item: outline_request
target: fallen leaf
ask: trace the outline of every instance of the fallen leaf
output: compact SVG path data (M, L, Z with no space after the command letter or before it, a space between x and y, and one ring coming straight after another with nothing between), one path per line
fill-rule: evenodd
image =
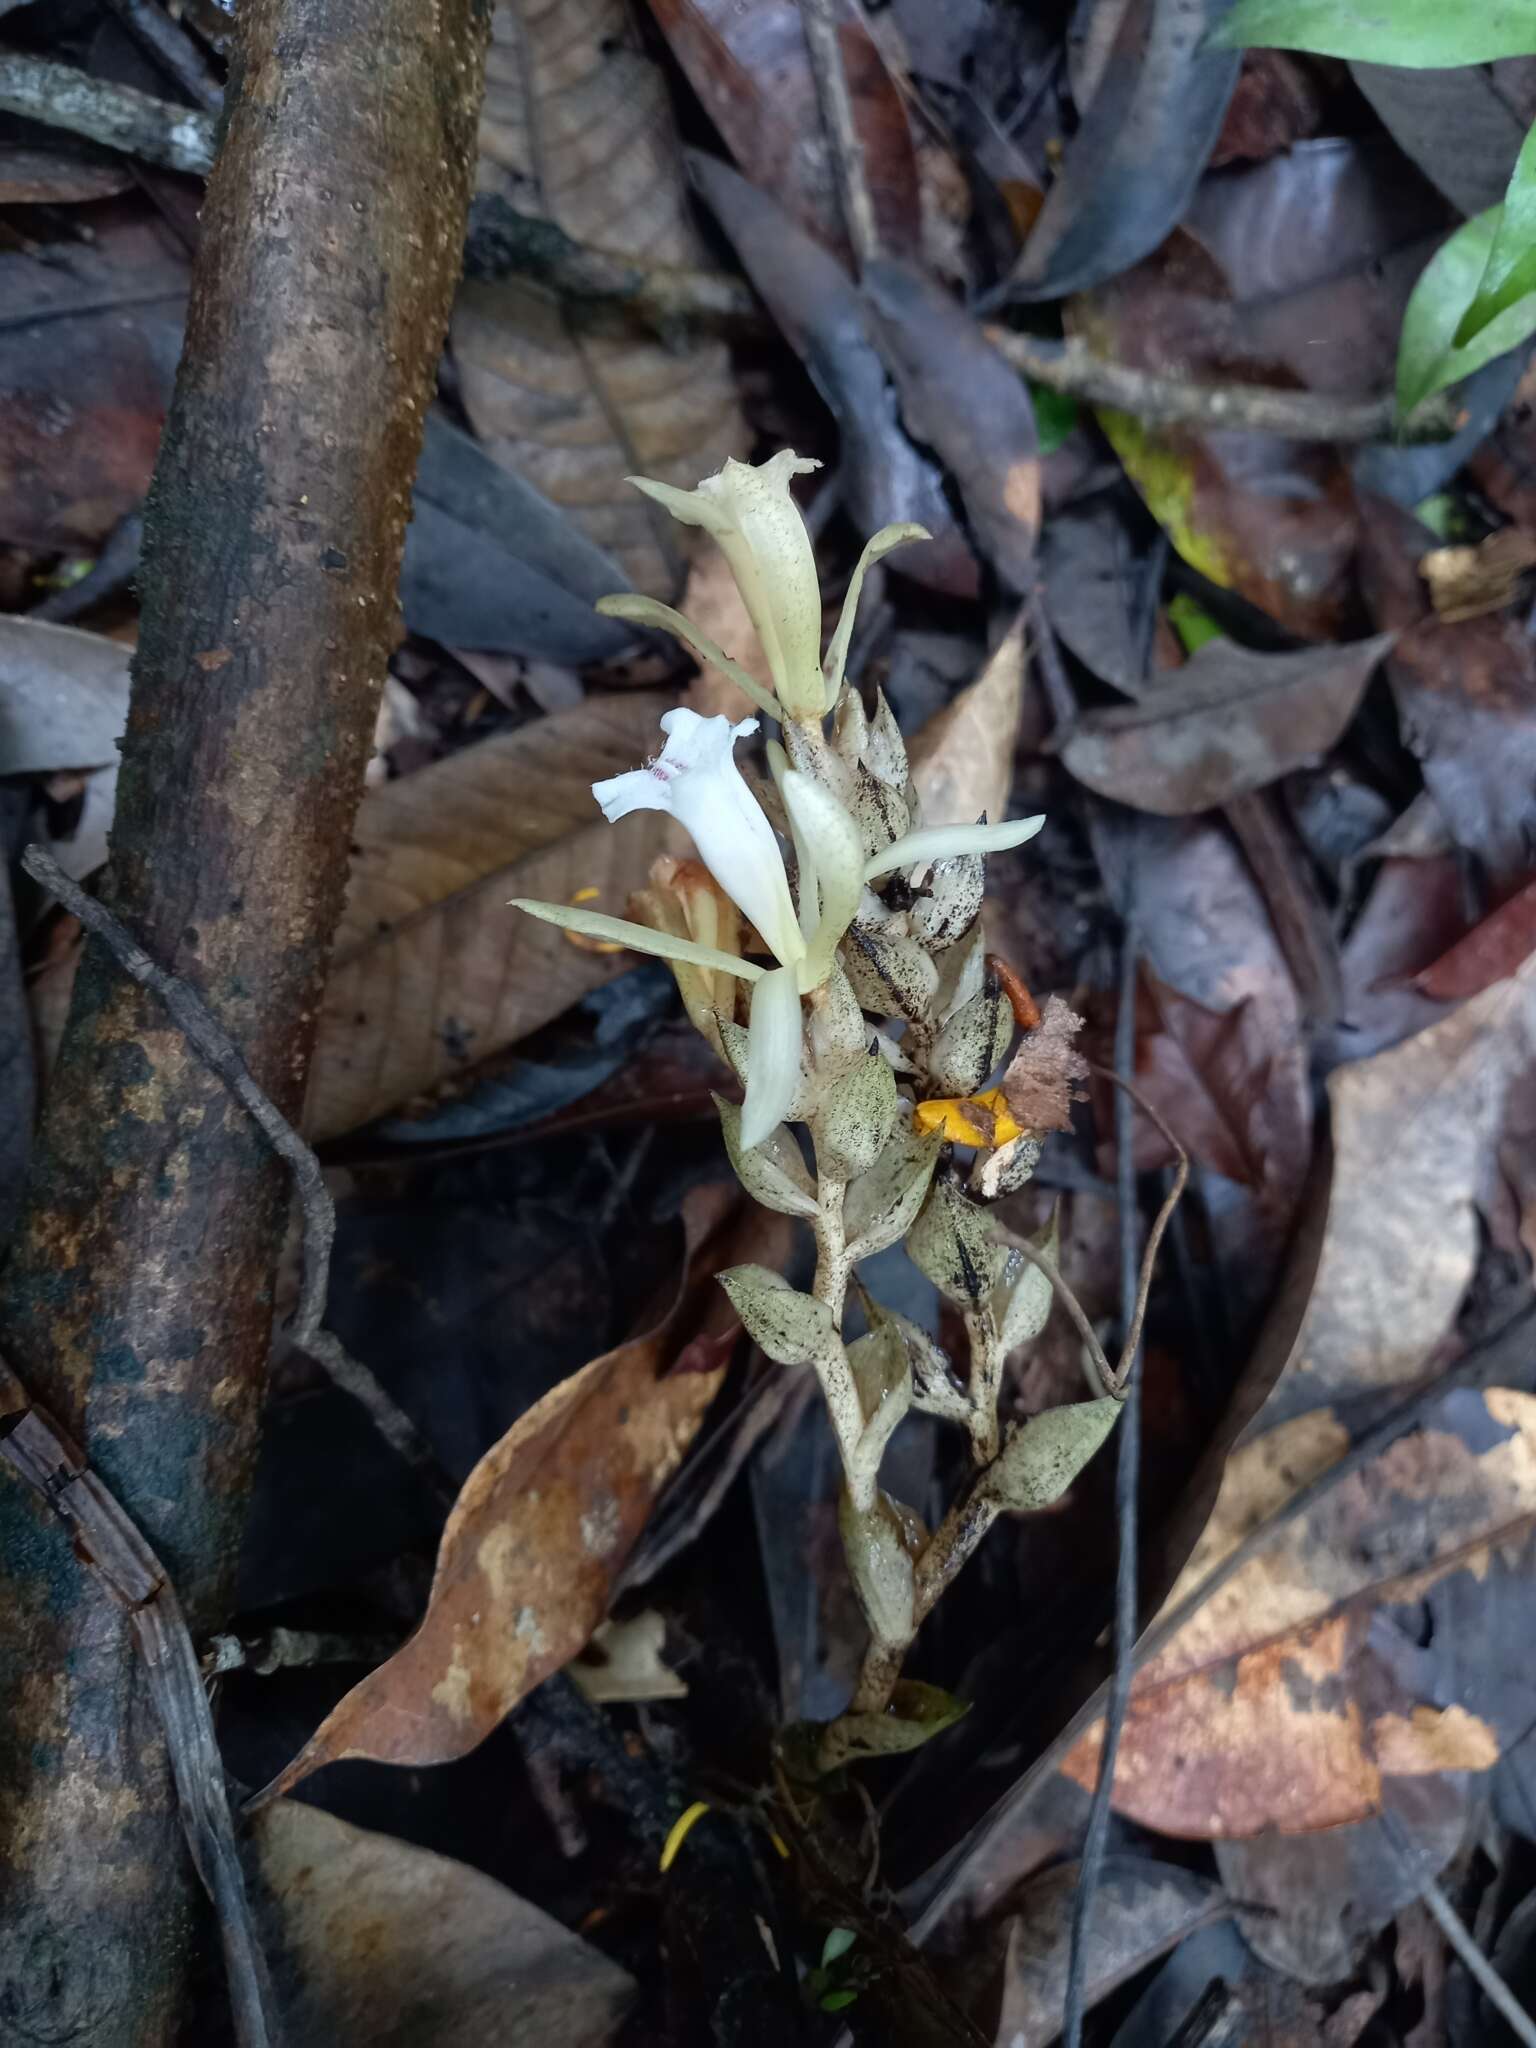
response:
M646 1609L625 1621L611 1619L598 1625L585 1649L570 1667L572 1678L588 1698L599 1703L644 1702L688 1697L689 1687L664 1661L666 1620L656 1609Z
M1143 967L1136 1047L1135 1079L1193 1160L1254 1191L1283 1239L1300 1200L1310 1157L1309 1132L1288 1113L1284 1092L1273 1087L1274 1049L1251 997L1225 1012L1214 1012L1165 984ZM1134 1156L1138 1171L1169 1164L1173 1155L1149 1118L1137 1118Z
M1083 2010L1089 2010L1178 1944L1185 1936L1231 1912L1221 1888L1196 1874L1148 1856L1126 1855L1105 1858L1095 1890ZM1056 1866L1029 1880L1007 1920L1008 1941L1001 2012L995 2035L1000 2048L1046 2048L1060 2037L1067 1978L1072 1919L1082 1872L1076 1863Z
M845 259L849 250L833 160L825 136L801 10L794 0L650 0L650 8L687 77L750 184L774 194L794 222ZM863 166L882 247L917 257L922 251L922 209L917 157L903 94L855 10L837 22L837 34Z
M1133 0L1123 10L1100 79L1009 282L1013 296L1030 300L1057 299L1110 279L1147 255L1179 221L1215 144L1240 71L1240 53L1207 48L1204 35L1222 10L1218 0Z
M1536 563L1536 540L1513 526L1494 533L1476 546L1448 546L1430 550L1420 561L1418 570L1428 586L1436 614L1451 623L1503 609L1518 596L1522 575Z
M1033 586L1035 549L1041 517L1040 456L1032 408L1025 383L993 347L972 315L931 277L909 266L882 259L866 266L862 288L876 315L882 350L896 384L906 425L914 439L932 449L955 479L973 538L1011 592L1024 596Z
M1265 160L1316 134L1326 118L1324 83L1317 68L1284 51L1261 49L1244 50L1241 72L1208 163L1213 170L1232 162Z
M537 1402L478 1463L463 1487L443 1533L428 1608L419 1629L397 1653L347 1693L262 1797L271 1799L325 1764L351 1757L418 1765L452 1760L473 1750L532 1688L576 1655L605 1614L614 1581L718 1390L736 1327L729 1304L712 1276L735 1258L745 1228L761 1257L763 1221L755 1210L747 1225L718 1188L690 1199L688 1268L673 1309L655 1329L594 1360Z
M1245 792L1261 788L1331 749L1348 725L1378 664L1393 643L1390 633L1360 642L1273 655L1253 652L1224 637L1207 641L1180 670L1153 678L1141 702L1086 714L1077 721L1060 752L1073 776L1099 794L1156 814L1173 817L1216 808Z
M45 774L68 768L88 769L117 764L117 745L127 717L130 648L104 636L25 618L0 617L0 775Z
M984 814L994 822L1007 817L1013 778L1013 761L1021 717L1026 629L1021 612L976 678L916 733L908 744L909 765L921 801L925 825L971 824Z
M1456 1001L1472 996L1516 972L1536 949L1536 880L1497 907L1445 952L1412 978L1414 987L1436 1001Z
M1320 1050L1325 1068L1370 1057L1438 1021L1445 1011L1413 985L1413 977L1466 934L1465 881L1458 858L1449 849L1436 856L1408 854L1383 858L1342 952L1343 1004L1340 1025Z
M904 546L887 560L891 571L957 597L974 597L978 586L978 568L947 500L942 472L929 454L916 446L901 425L897 400L873 336L873 315L846 270L827 250L796 226L768 192L758 190L717 158L691 151L687 157L692 180L735 248L738 260L832 411L839 430L839 468L850 518L865 536L896 523L920 523L933 539Z
M92 550L142 501L149 482L176 368L187 284L186 254L159 223L136 215L126 199L109 203L94 219L90 245L74 240L40 253L27 246L0 250L0 299L7 313L0 335L0 389L7 395L0 424L0 541L38 552Z
M1053 626L1064 644L1095 676L1133 698L1143 695L1152 673L1159 593L1167 554L1160 536L1147 534L1148 522L1130 487L1123 483L1051 513L1041 536L1041 570L1044 600Z
M1372 497L1361 525L1361 576L1366 601L1379 625L1400 633L1385 666L1407 745L1420 761L1426 785L1457 844L1484 861L1495 890L1506 891L1526 879L1536 838L1536 651L1518 609L1450 623L1429 614L1417 568L1433 537L1411 513Z
M1489 1582L1496 1553L1526 1544L1536 1517L1536 1396L1498 1389L1453 1392L1431 1412L1422 1431L1400 1439L1328 1491L1211 1596L1135 1677L1114 1780L1117 1809L1164 1833L1205 1840L1306 1832L1363 1819L1382 1811L1384 1780L1490 1768L1512 1734L1458 1699L1447 1705L1437 1696L1434 1661L1397 1655L1373 1618L1380 1609L1434 1599L1441 1582ZM1331 1412L1321 1409L1278 1426L1233 1454L1211 1522L1168 1603L1174 1608L1276 1503L1338 1459L1348 1437ZM1063 1767L1078 1783L1092 1783L1101 1739L1097 1728L1076 1745ZM1464 1631L1480 1619L1474 1600L1462 1596L1453 1610Z
M12 142L0 147L0 205L31 204L64 205L108 198L133 188L134 170L124 155L55 133L48 144Z
M1516 976L1487 989L1417 1036L1375 1057L1339 1067L1328 1080L1335 1157L1327 1225L1312 1303L1294 1354L1271 1397L1267 1420L1357 1394L1400 1387L1418 1377L1430 1352L1449 1330L1475 1267L1479 1235L1478 1210L1486 1192L1509 1091L1536 1059L1536 963L1527 963Z
M633 956L592 952L507 906L515 894L567 902L581 889L597 889L599 908L618 915L654 857L671 843L663 814L646 812L615 827L604 823L591 796L591 781L633 767L656 750L659 716L672 700L651 692L595 699L472 746L367 794L357 816L350 888L332 959L306 1102L306 1129L317 1140L354 1128L524 1036L588 991L634 964Z
M1053 993L1046 1000L1037 1029L1025 1032L1003 1078L1002 1089L1017 1121L1028 1132L1064 1131L1071 1128L1071 1104L1086 1097L1076 1084L1088 1076L1088 1064L1074 1044L1084 1022L1063 999Z
M490 2048L514 2039L536 2040L550 2048L603 2048L616 2038L637 1990L628 1973L548 1914L469 1865L342 1820L309 1804L281 1799L252 1818L248 1851L258 1923L271 1965L276 2003L286 2048Z
M623 480L635 472L688 488L745 448L745 434L724 344L695 334L662 342L637 331L602 332L538 289L511 278L462 284L450 329L464 410L493 457L568 514L590 542L614 556L635 588L671 600L681 586L686 560L681 527ZM664 80L636 43L621 0L597 0L575 21L559 7L506 0L495 9L480 136L477 209L503 207L549 220L580 244L612 250L640 267L702 265L705 253L688 213Z
M1411 69L1404 66L1355 62L1349 68L1357 85L1401 150L1461 213L1469 217L1501 203L1529 123L1501 91L1499 66L1466 64L1453 69Z

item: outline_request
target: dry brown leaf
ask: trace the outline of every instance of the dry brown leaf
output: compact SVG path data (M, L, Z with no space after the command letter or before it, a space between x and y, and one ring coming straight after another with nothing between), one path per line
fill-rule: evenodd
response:
M1013 1116L1024 1129L1037 1132L1069 1130L1071 1126L1071 1103L1087 1098L1075 1084L1088 1078L1088 1061L1075 1049L1075 1040L1084 1022L1059 995L1048 996L1037 1028L1025 1033L1003 1079L1003 1089Z
M1384 1053L1336 1070L1329 1080L1335 1161L1326 1230L1312 1299L1297 1345L1265 1411L1270 1420L1353 1394L1399 1386L1418 1376L1430 1352L1450 1328L1476 1264L1479 1230L1477 1211L1495 1167L1497 1139L1511 1087L1536 1061L1536 960L1416 1036Z
M1022 704L1025 639L1024 615L1020 613L977 677L915 735L907 747L911 770L921 801L925 826L975 822L983 813L994 823L1007 817Z
M471 1751L532 1688L575 1656L604 1616L613 1586L661 1490L681 1459L719 1387L737 1325L713 1274L740 1259L749 1235L751 1258L772 1261L782 1253L789 1225L738 1205L734 1192L714 1187L689 1198L687 1273L674 1307L655 1329L594 1360L538 1401L481 1460L465 1482L443 1533L427 1612L418 1630L396 1654L350 1691L262 1797L271 1798L327 1763L353 1757L416 1765L452 1760Z
M1434 1680L1378 1642L1371 1623L1375 1609L1421 1600L1458 1572L1475 1588L1490 1580L1490 1555L1528 1538L1536 1512L1536 1397L1507 1389L1449 1394L1418 1433L1400 1439L1332 1488L1212 1595L1135 1678L1114 1781L1117 1809L1162 1832L1201 1839L1238 1839L1266 1832L1301 1833L1360 1820L1382 1811L1384 1780L1489 1768L1501 1754L1500 1730L1464 1705L1418 1697L1413 1686ZM1336 1419L1324 1412L1302 1415L1242 1448L1230 1460L1212 1520L1169 1600L1175 1607L1267 1512L1338 1458L1348 1438ZM1103 1723L1076 1745L1063 1767L1079 1784L1093 1784ZM1464 1627L1476 1597L1459 1608Z
M355 1826L306 1803L279 1801L254 1817L251 1830L253 1893L287 2048L499 2048L508 2041L538 2042L541 2048L604 2048L616 2035L637 1988L629 1974L551 1916L466 1864Z
M349 896L333 955L306 1105L306 1130L315 1141L335 1136L416 1096L520 1038L608 979L634 965L634 955L596 952L507 906L515 894L566 903L580 890L596 889L592 907L623 916L629 890L671 841L663 814L643 812L615 827L604 823L590 792L593 780L632 768L657 749L666 697L647 692L595 699L461 751L367 795L358 813Z
M635 472L688 488L746 446L726 346L693 333L663 342L638 329L616 332L578 323L557 301L529 285L510 281L464 283L452 318L451 339L465 410L489 452L560 506L589 539L615 556L637 588L671 600L682 584L686 557L683 530L622 480ZM479 191L487 201L551 221L577 242L613 251L639 267L702 265L706 256L687 209L669 103L661 73L642 53L621 0L513 0L495 9L480 141Z
M1476 546L1445 546L1428 551L1419 561L1418 570L1428 586L1435 612L1444 622L1453 623L1502 610L1516 598L1524 573L1536 564L1536 540L1516 526L1493 533Z

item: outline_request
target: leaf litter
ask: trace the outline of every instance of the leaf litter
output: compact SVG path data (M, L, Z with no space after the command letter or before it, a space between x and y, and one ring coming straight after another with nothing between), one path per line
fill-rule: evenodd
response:
M1418 54L1374 55L1303 0L1204 9L1144 0L1025 20L1001 2L831 10L847 123L788 0L514 3L496 7L475 211L401 579L403 617L311 1064L305 1123L341 1203L333 1309L459 1485L449 1518L302 1355L280 1351L237 1626L334 1646L296 1665L262 1658L219 1683L229 1768L266 1791L247 1850L293 2040L750 2041L744 2001L883 2041L1050 2042L1065 2024L1075 1906L1090 1891L1085 2040L1140 2044L1135 2014L1220 1952L1234 2010L1341 2044L1383 2024L1421 2048L1413 2001L1464 1971L1416 1903L1435 1880L1514 1978L1527 1954L1530 1679L1521 1667L1536 1580L1536 1381L1500 1338L1528 1308L1536 1243L1536 641L1536 394L1518 349L1455 388L1439 424L1396 435L1392 389L1478 360L1458 282L1493 227L1536 104L1517 8L1495 7L1461 52L1442 8L1401 10ZM735 681L591 605L623 587L677 604L763 688L774 674L720 553L624 484L637 471L687 490L725 459L795 446L824 464L802 493L825 589L844 592L868 534L913 521L930 536L871 570L850 645L865 726L898 708L925 825L1046 814L1038 842L990 864L985 946L945 966L1011 1027L993 1066L934 1125L1013 1249L1055 1246L1044 1324L1007 1355L1001 1414L1017 1423L1074 1400L1126 1323L1128 1280L1181 1151L1194 1173L1147 1294L1140 1547L1150 1643L1123 1718L1108 1860L1084 1851L1119 1518L1105 1459L1042 1513L1006 1515L918 1640L911 1676L942 1734L808 1787L795 1717L840 1712L867 1647L837 1541L838 1453L803 1375L754 1351L710 1275L743 1263L811 1284L806 1233L738 1210L710 1096L739 1094L652 962L507 911L514 895L622 915L658 855L688 852L659 812L607 829L589 788L653 757L666 709L754 716ZM187 194L54 126L0 136L0 382L0 789L8 858L32 838L103 887L136 617L136 527L172 382L189 278ZM867 1263L869 1294L903 1316L902 1371L929 1401L892 1439L907 1541L920 1547L966 1468L931 1363L976 1318L893 1247ZM69 1007L80 934L19 874L9 897L1 1111L25 1136ZM559 281L572 248L646 280L631 302ZM850 147L871 202L872 248L847 216ZM75 62L73 30L26 22L27 47ZM939 1920L931 1964L908 1940L948 1895L975 1907ZM19 1200L24 1144L7 1145L0 1213Z

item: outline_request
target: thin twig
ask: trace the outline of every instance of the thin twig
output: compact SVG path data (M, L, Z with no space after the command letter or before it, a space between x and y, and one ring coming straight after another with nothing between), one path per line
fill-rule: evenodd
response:
M24 55L0 54L0 110L54 126L167 169L205 175L213 165L216 125L213 117L203 111L180 106L130 88L97 80L72 67Z
M1102 1744L1073 1904L1063 2028L1067 2048L1081 2048L1086 2001L1088 1938L1107 1847L1116 1763L1134 1674L1138 1603L1138 1508L1142 1380L1139 1336L1151 1274L1150 1258L1138 1269L1133 1085L1128 1078L1134 1069L1138 942L1133 899L1125 919L1114 1052L1116 1077L1126 1085L1114 1097L1125 1344L1119 1369L1127 1392L1118 1425L1116 1484L1117 1561L1113 1639L1113 1666Z
M1091 1359L1100 1390L1103 1394L1119 1394L1117 1370L1111 1366L1084 1307L1054 1262L1025 1240L1010 1240L1009 1251L1016 1251L1045 1275L1077 1328Z
M1105 1069L1090 1061L1090 1070L1110 1082L1145 1113L1175 1154L1178 1162L1174 1178L1155 1217L1142 1258L1140 1279L1115 1378L1121 1384L1129 1371L1129 1361L1139 1345L1151 1284L1164 1235L1189 1181L1190 1158L1159 1111L1145 1094L1124 1072ZM1119 1062L1117 1021L1117 1068Z
M188 983L162 969L104 906L73 882L40 846L30 845L22 856L22 866L104 943L125 974L157 995L191 1046L251 1117L291 1172L301 1212L303 1239L303 1276L299 1301L288 1330L293 1343L324 1368L334 1381L362 1405L381 1435L450 1505L456 1493L421 1432L370 1372L323 1325L336 1214L318 1159L256 1083L239 1050Z
M1536 2048L1536 2022L1518 2002L1476 1942L1437 1881L1431 1878L1423 1888L1422 1900L1471 1976L1524 2048Z
M34 1405L9 1365L0 1358L0 1455L32 1486L70 1531L74 1546L102 1588L128 1616L166 1739L180 1817L195 1868L214 1906L225 1958L236 2037L242 2048L267 2048L276 2040L270 1983L247 1897L210 1709L187 1625L166 1571L131 1519L91 1468L80 1449L46 1411Z
M858 269L862 271L880 255L879 236L867 179L862 142L858 133L838 32L838 25L830 0L801 0L801 13L815 87L845 223Z
M1078 338L1055 345L1001 326L988 326L985 331L993 346L1016 370L1052 390L1134 415L1141 420L1157 425L1188 425L1209 431L1240 430L1320 443L1355 444L1394 439L1444 439L1455 431L1454 409L1441 399L1428 402L1400 429L1393 398L1339 399L1320 393L1261 386L1199 383L1140 370L1095 354Z

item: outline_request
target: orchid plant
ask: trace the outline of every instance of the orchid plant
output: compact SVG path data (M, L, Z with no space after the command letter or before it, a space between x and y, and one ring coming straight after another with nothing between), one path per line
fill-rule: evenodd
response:
M763 1267L741 1266L719 1276L748 1331L772 1360L817 1371L842 1459L844 1548L872 1640L852 1703L820 1738L821 1767L922 1742L960 1711L944 1693L900 1680L901 1664L922 1620L1000 1512L1041 1507L1060 1496L1110 1430L1120 1389L1105 1375L1097 1397L1003 1427L998 1409L1006 1356L1044 1328L1056 1283L1053 1234L1027 1246L1007 1240L986 1210L1030 1177L1043 1135L1013 1113L1004 1065L1015 1031L1015 1012L983 952L984 855L1030 840L1044 818L925 827L900 730L882 695L870 714L844 674L865 573L892 548L927 535L917 525L886 526L865 545L823 661L821 600L811 540L791 492L792 478L818 466L785 450L758 467L731 461L692 491L630 479L678 519L709 531L724 551L767 660L771 692L673 608L632 593L601 600L600 611L667 630L735 682L780 731L766 742L767 783L749 784L735 751L760 725L676 708L663 716L664 747L647 765L593 786L610 823L641 809L669 811L692 838L698 861L659 860L629 919L518 898L517 908L565 929L669 960L689 1015L744 1083L742 1105L716 1097L731 1164L755 1200L810 1224L818 1257L809 1294ZM894 1428L914 1408L966 1430L974 1471L935 1532L879 1486L880 1465ZM870 1299L856 1277L860 1262L902 1240L914 1261L963 1312L972 1356L964 1379L923 1329ZM842 1330L849 1287L858 1287L868 1332L849 1343ZM791 1126L809 1127L810 1160Z

